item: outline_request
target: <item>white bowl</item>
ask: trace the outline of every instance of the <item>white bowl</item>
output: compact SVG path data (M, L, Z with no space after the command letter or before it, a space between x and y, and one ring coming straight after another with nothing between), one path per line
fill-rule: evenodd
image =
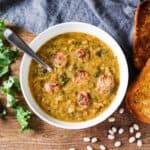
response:
M122 50L115 40L107 33L100 29L92 25L84 23L76 22L70 22L68 23L64 23L53 26L41 33L31 42L30 46L35 52L46 42L50 39L60 34L68 32L81 32L93 35L97 37L103 41L108 45L109 45L112 50L117 57L118 58L120 73L120 84L117 93L116 97L106 110L95 118L87 121L75 123L61 121L54 118L45 113L39 106L34 99L31 93L29 86L28 76L30 63L31 63L31 59L28 55L24 54L21 65L20 72L20 76L21 88L24 96L27 103L36 115L44 121L48 123L57 127L59 127L67 129L80 129L90 127L102 122L107 119L107 118L113 114L119 106L123 99L127 88L128 82L128 68L127 64L126 59L122 51Z

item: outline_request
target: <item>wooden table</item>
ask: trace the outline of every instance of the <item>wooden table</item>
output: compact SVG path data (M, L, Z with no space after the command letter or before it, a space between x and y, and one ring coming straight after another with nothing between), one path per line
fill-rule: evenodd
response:
M136 150L140 149L145 150L150 150L150 125L144 124L139 122L130 115L127 111L123 114L119 114L117 111L114 115L116 119L116 123L108 123L108 121L106 121L94 127L86 129L78 130L66 130L54 127L40 120L38 117L34 116L32 117L31 124L33 131L28 131L24 133L20 133L19 130L19 126L14 115L11 111L9 113L5 120L0 120L0 150L67 150L71 147L74 147L78 149L76 150L86 150L86 145L88 144L83 142L83 137L87 136L92 137L97 137L99 138L99 142L92 144L95 149L99 149L99 145L101 144L105 144L106 145L108 150ZM142 148L138 148L134 142L134 144L130 144L128 143L128 139L130 135L128 131L128 127L134 123L138 123L140 126L142 134L142 137L144 144ZM107 139L107 133L108 129L114 124L117 128L122 127L125 129L125 133L116 137L116 140L121 140L123 144L120 148L114 148L113 144L114 142ZM21 29L17 28L17 32L25 41L29 43L35 36L34 34L28 32ZM18 74L19 71L20 59L16 61L16 63L11 66L13 75L14 74ZM1 99L5 100L4 96L0 96ZM121 105L125 108L124 104Z

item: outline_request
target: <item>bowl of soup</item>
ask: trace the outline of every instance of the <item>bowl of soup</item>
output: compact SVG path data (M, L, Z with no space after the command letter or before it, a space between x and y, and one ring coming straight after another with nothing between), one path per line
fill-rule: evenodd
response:
M69 129L80 129L90 127L102 122L112 115L114 111L118 108L124 97L128 83L128 68L126 60L122 50L118 44L109 34L94 26L89 24L78 22L71 22L67 23L64 23L53 26L41 33L31 42L30 47L36 52L38 56L50 66L52 67L52 72L47 72L42 66L31 59L28 55L24 54L21 65L20 72L21 89L27 103L36 115L44 121L54 126Z

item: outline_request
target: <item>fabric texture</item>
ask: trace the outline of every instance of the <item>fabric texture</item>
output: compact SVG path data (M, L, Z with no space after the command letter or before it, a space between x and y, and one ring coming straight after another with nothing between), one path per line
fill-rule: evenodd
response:
M132 27L135 8L140 1L138 0L0 0L0 18L6 19L16 25L24 28L28 30L36 33L40 33L45 29L52 25L64 22L75 21L86 22L95 25L104 30L114 37L123 49L127 57L129 65L131 70L133 69L133 65L131 57L131 47Z

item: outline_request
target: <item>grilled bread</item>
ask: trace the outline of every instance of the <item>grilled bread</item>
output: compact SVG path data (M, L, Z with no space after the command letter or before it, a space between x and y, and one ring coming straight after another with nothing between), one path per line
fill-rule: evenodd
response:
M127 107L131 113L132 113L140 120L147 123L150 123L150 58L149 58L145 66L141 72L139 76L135 82L130 86L127 92L126 99L126 103Z
M134 27L133 44L133 52L134 62L137 69L141 70L144 66L147 60L150 56L150 0L145 0L147 1L144 1L140 4L139 5L136 10L134 20Z

